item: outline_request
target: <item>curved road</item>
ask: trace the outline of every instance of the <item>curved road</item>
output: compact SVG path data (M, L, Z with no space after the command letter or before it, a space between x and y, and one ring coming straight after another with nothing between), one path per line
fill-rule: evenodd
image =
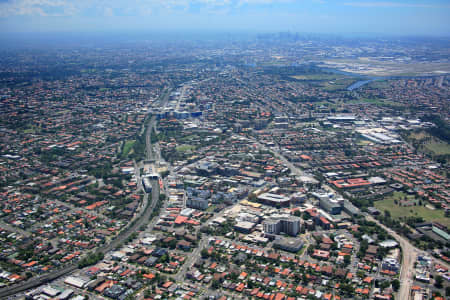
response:
M157 180L153 180L152 183L152 198L153 200L141 214L141 216L137 217L137 221L132 225L123 231L110 243L102 247L97 248L96 251L105 253L114 249L126 240L130 235L138 230L143 225L148 223L151 214L156 204L159 200L159 184ZM78 268L78 264L71 264L63 268L42 276L34 277L27 281L16 285L10 286L0 289L0 298L4 298L49 282L72 272Z
M398 299L405 300L410 300L410 293L413 282L413 277L414 263L416 260L418 255L424 252L420 250L411 245L407 239L401 236L391 229L382 224L377 220L370 216L366 216L367 220L375 222L379 226L385 230L393 237L398 241L400 246L402 250L402 262L400 276L400 288L398 294Z
M400 280L401 286L398 295L399 295L398 299L405 300L410 300L410 293L413 282L413 276L414 264L416 260L418 255L422 255L431 256L426 252L417 248L410 243L407 238L400 235L393 230L380 223L379 221L368 215L367 214L366 219L374 222L385 230L398 241L402 250L402 264L400 276ZM433 261L442 265L450 269L450 265L444 261L433 257Z
M152 180L152 192L151 203L149 204L148 194L145 192L143 202L146 208L135 217L135 221L132 225L125 229L113 240L109 244L96 248L97 253L98 252L106 253L114 249L126 240L130 235L138 230L143 225L148 223L151 215L159 199L160 189L158 180ZM34 277L29 280L10 286L0 289L0 298L3 299L7 297L47 283L72 272L78 268L78 264L71 264L65 266L62 268L41 276ZM153 117L149 123L149 130L146 138L147 142L147 157L152 159L151 142L151 137L150 137L152 130L156 123L155 117ZM171 89L169 87L161 96L160 100L164 106L168 101Z

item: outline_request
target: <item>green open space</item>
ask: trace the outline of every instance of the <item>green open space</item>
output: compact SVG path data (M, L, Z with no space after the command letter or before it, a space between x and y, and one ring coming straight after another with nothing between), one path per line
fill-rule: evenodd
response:
M420 131L413 132L406 136L406 139L416 146L420 150L431 155L435 158L442 157L447 157L447 162L450 154L450 144L443 140L430 134L429 132L424 130Z
M126 141L123 147L122 154L121 152L121 157L123 158L127 157L130 153L135 143L135 140L129 140L127 141Z
M419 206L419 200L414 196L408 195L402 192L394 192L394 194L385 198L384 200L376 201L374 206L383 213L388 210L392 218L397 219L401 219L411 217L422 217L426 221L435 221L440 223L450 228L450 218L446 217L444 211L436 209L432 210L424 206ZM414 202L418 205L415 206L401 206L399 205L401 201L405 200L412 203ZM428 204L428 202L424 201L423 202L424 205ZM397 200L397 204L395 203Z
M320 85L324 90L329 91L345 90L351 85L357 81L357 79L353 78L344 77L342 78L337 78L334 80L322 81Z
M375 80L373 81L368 83L367 86L367 87L374 88L382 89L384 88L388 88L390 84L388 80Z
M356 144L360 146L366 146L372 143L373 142L363 139L357 139Z
M327 80L334 80L340 77L339 75L331 74L298 74L300 75L296 75L290 76L294 79L299 80L312 80L316 81Z
M23 131L25 132L23 133L28 134L34 134L35 133L35 129L33 128L29 128Z
M428 137L430 137L430 135L424 131L419 131L417 132L412 132L409 136L410 139L416 140L420 141L426 139Z
M185 143L199 138L199 136L195 134L191 134L191 135L184 136L179 139L180 142Z
M378 99L360 98L362 99L358 99L346 101L346 103L361 104L366 104L366 103L375 105L380 106L399 107L404 105L385 99Z
M297 74L290 76L293 80L294 79L302 81L323 81L330 82L331 80L331 84L346 84L348 83L349 85L359 80L359 78L351 76L329 73L307 73L305 74Z
M430 151L437 155L450 155L450 145L447 143L440 140L433 139L431 142L425 143L424 147Z
M180 152L184 152L193 151L197 148L196 147L192 145L184 144L185 145L181 145L176 148L177 151Z

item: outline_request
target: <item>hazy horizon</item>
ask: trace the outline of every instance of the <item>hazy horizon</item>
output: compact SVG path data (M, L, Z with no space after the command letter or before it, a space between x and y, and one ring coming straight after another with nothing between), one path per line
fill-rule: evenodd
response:
M236 32L253 33L286 31L319 34L356 35L419 36L450 37L450 5L448 1L438 0L425 1L411 0L386 1L346 0L331 1L321 0L151 0L112 1L97 0L0 0L0 24L2 37L19 33L69 33L160 32Z

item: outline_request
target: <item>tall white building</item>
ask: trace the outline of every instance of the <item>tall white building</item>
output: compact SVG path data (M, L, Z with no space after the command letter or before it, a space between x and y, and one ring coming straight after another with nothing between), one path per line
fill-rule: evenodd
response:
M292 236L296 236L300 232L301 226L301 219L298 217L291 216L287 217L277 218L272 218L268 219L263 222L263 229L265 233L273 234L277 234L284 233Z

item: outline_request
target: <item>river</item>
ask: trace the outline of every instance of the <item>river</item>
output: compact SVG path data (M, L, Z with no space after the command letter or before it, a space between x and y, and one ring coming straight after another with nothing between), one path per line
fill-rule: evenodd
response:
M349 91L353 91L354 89L358 89L358 88L375 80L376 79L371 79L367 80L360 80L354 83L347 87L348 92Z

